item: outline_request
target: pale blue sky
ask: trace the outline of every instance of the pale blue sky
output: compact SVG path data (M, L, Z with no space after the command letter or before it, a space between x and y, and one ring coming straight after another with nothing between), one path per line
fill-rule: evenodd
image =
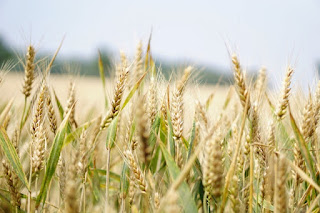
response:
M31 36L32 43L38 44L40 50L54 52L64 34L67 35L60 55L75 55L89 57L96 53L98 47L106 46L115 51L122 49L130 55L134 54L135 46L140 38L146 43L152 26L153 29L152 51L155 56L167 59L177 59L207 65L214 65L229 69L230 65L226 44L239 54L242 64L246 67L258 67L263 64L270 70L271 76L278 84L288 63L294 64L296 71L295 78L299 80L302 85L304 80L311 84L316 68L316 62L320 60L320 1L312 0L308 1L294 0L271 0L265 1L249 0L241 1L237 0L227 1L180 1L176 0L148 1L140 1L56 0L52 1L38 0L19 1L15 0L0 0L0 34L4 35L7 41L11 42L13 48L19 48L27 45Z

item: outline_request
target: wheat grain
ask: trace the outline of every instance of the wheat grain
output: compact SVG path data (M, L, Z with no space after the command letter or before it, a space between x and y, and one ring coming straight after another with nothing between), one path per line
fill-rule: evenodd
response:
M121 73L118 78L115 89L114 96L113 101L112 99L111 107L107 115L104 119L101 124L100 129L104 129L108 127L113 119L118 115L120 110L120 106L124 90L126 83L126 81L129 71L128 69L123 69Z
M146 193L147 187L146 181L144 175L141 170L137 163L136 162L132 153L130 150L126 150L124 153L125 156L128 161L128 162L130 169L133 173L134 182L135 182L137 186L141 191L142 193Z
M248 110L249 110L251 105L250 103L250 99L246 84L245 83L245 78L243 73L241 69L240 63L237 56L235 54L233 55L232 56L232 61L234 68L233 67L234 73L234 77L236 84L237 91L240 99L240 101L243 107L245 107L245 106L248 101Z
M222 191L224 177L223 174L224 173L223 168L222 159L221 140L221 135L219 135L213 140L209 140L206 144L204 161L203 162L203 184L207 193L212 195L213 197L217 198L221 195Z
M26 56L25 72L25 76L24 80L23 89L22 93L24 94L26 98L30 96L32 88L32 84L34 80L34 72L35 66L34 62L35 58L35 51L34 47L30 45L28 48Z
M293 70L289 65L286 72L285 80L284 78L282 92L279 103L278 104L276 110L277 119L281 121L284 117L288 106L289 101L289 97L291 89L290 87L291 83L291 79L293 74Z

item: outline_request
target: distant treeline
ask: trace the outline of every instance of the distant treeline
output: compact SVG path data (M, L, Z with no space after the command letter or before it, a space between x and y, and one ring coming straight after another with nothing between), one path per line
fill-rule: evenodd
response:
M67 58L63 59L60 57L58 57L53 66L50 73L61 73L61 74L70 72L74 74L97 76L99 75L98 58L98 52L95 56L89 59L73 58ZM211 84L215 84L219 82L221 84L228 84L232 83L232 76L227 74L222 70L206 67L199 66L195 66L195 80L199 83ZM187 64L176 62L167 62L164 60L157 61L157 59L155 56L156 65L162 73L165 78L168 79L172 76L178 75L174 72L181 71ZM17 61L17 58L13 51L9 48L6 42L0 37L0 66L4 63L9 60ZM101 55L105 68L107 77L112 76L114 71L114 66L115 58L111 52L105 50L101 51ZM17 64L14 69L16 71L23 71L23 67L21 64ZM49 55L40 54L37 55L37 60ZM24 53L19 53L20 56L24 55Z

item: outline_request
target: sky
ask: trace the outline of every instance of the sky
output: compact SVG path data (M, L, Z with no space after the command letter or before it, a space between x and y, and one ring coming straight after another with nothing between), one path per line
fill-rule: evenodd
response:
M146 45L151 29L153 30L152 45L152 52L156 59L178 60L182 62L220 67L230 71L230 62L229 51L237 53L244 68L249 69L258 69L263 65L267 68L269 75L277 85L281 83L287 65L292 65L296 71L294 77L301 85L313 85L317 63L320 63L320 1L314 0L270 0L266 1L248 0L230 0L222 1L210 0L206 1L172 0L151 1L143 0L129 1L89 0L57 0L53 1L37 0L20 1L16 0L0 0L0 33L13 49L24 48L30 43L35 44L40 51L54 52L65 34L66 37L59 56L75 56L88 58L96 54L98 48L105 47L117 53L120 49L126 52L129 56L133 56L139 39Z

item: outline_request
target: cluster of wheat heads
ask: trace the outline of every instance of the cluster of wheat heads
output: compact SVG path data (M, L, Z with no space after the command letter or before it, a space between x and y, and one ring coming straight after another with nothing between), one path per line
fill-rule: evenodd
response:
M121 51L121 61L115 65L115 81L112 94L108 99L103 62L100 57L99 63L103 93L105 97L105 112L94 111L86 116L78 102L79 96L75 82L70 81L67 103L61 102L49 80L49 72L55 56L46 68L36 61L36 53L32 45L28 49L24 62L25 76L22 88L22 94L25 101L23 106L16 106L13 100L1 103L0 124L1 161L0 206L2 212L184 212L319 212L320 182L319 174L320 168L319 142L317 128L320 116L320 82L313 96L311 91L303 104L303 94L291 94L291 80L294 70L289 66L286 71L281 94L274 99L269 96L276 96L267 89L267 77L265 68L261 68L258 77L255 81L246 78L237 56L232 54L230 62L233 69L235 85L231 85L229 91L222 100L209 96L207 100L187 99L188 87L194 88L191 79L196 70L187 66L179 78L168 82L163 79L150 54L150 45L145 53L140 42L135 57L131 60ZM186 115L186 108L192 108L195 113ZM290 104L296 96L300 104Z

